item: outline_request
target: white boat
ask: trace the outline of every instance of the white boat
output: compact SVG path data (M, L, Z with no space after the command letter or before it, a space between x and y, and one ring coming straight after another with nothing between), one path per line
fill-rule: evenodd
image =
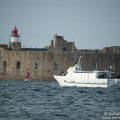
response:
M112 74L115 72L107 71L82 71L81 65L80 64L80 60L82 56L80 56L79 63L72 67L68 67L70 68L64 73L59 75L54 75L54 77L60 85L61 86L71 86L86 87L103 87L105 88L113 86L120 86L120 79L112 79Z

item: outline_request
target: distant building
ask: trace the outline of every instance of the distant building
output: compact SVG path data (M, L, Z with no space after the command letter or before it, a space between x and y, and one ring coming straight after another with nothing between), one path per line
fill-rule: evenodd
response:
M102 49L76 49L74 42L68 42L64 40L63 36L58 36L57 34L53 36L53 40L50 41L50 45L43 48L21 48L21 39L19 33L18 35L18 30L15 26L15 28L12 32L11 37L8 44L0 44L0 80L24 80L26 71L30 71L30 78L33 80L54 81L56 80L53 77L54 74L58 74L63 71L65 71L71 66L78 62L80 54L81 55L83 56L82 61L82 69L85 71L98 70L111 70L115 72L113 76L117 76L120 75L120 46L116 46L106 47ZM108 66L113 66L112 70Z

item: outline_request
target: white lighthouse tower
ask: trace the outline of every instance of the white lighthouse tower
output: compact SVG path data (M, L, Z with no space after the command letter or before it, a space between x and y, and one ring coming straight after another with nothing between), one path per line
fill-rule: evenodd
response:
M20 35L18 33L18 28L17 30L15 25L15 30L14 28L11 35L10 33L11 39L11 46L12 50L19 50L21 47Z

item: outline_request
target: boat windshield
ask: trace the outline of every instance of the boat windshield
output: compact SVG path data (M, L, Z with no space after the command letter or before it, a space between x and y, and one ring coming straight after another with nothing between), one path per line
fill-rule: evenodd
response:
M68 73L68 71L64 72L64 71L59 74L62 76L66 76Z

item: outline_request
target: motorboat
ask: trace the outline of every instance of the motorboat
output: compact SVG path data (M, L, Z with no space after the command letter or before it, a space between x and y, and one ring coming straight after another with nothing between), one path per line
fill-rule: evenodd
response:
M62 73L58 75L53 75L55 79L56 79L60 86L71 86L86 87L101 87L105 88L113 86L120 86L120 79L112 78L112 74L115 72L109 71L97 71L99 70L91 71L82 71L82 70L81 66L80 61L82 57L83 56L80 56L78 64L74 64L76 65L72 67L69 67L67 71L64 73Z

